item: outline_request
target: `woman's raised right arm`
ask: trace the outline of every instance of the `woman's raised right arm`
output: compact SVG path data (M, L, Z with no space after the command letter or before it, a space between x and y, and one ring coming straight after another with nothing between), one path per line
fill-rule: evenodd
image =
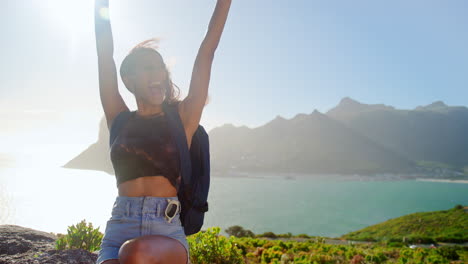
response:
M113 120L121 111L129 111L119 92L118 88L116 66L113 57L113 50L114 52L112 32L110 21L108 16L109 0L95 0L95 31L98 60L99 82L100 96L108 127L110 129Z

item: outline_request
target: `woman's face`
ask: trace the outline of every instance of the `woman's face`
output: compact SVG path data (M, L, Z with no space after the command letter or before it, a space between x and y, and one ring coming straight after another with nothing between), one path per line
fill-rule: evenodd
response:
M138 62L135 69L134 82L135 96L145 101L150 104L155 105L162 104L165 98L166 89L169 89L169 83L167 71L160 55L155 52L146 51L139 54Z

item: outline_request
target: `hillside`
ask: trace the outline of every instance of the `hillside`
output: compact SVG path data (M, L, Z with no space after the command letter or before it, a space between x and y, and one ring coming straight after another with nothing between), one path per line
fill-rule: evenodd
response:
M382 172L409 172L412 165L411 161L360 134L355 132L339 122L315 110L312 114L299 114L290 120L278 117L261 127L250 129L243 127L238 128L231 126L226 126L214 129L210 132L212 164L214 170L232 169L246 171L307 173L370 174Z
M328 116L345 124L346 126L404 157L414 161L421 165L433 165L463 171L468 164L468 141L465 137L468 133L468 107L448 106L440 101L435 102L426 106L420 106L412 110L399 110L392 107L381 105L369 105L360 103L349 98L344 98L339 105L327 112Z
M85 150L79 154L74 158L66 163L63 167L66 168L78 169L103 171L110 174L114 175L114 169L113 169L109 154L109 134L108 130L107 125L104 118L102 118L99 125L99 134L97 142L91 145Z
M386 173L405 175L413 173L429 178L436 177L461 179L468 175L468 141L466 136L468 132L468 108L464 107L448 106L439 101L410 110L401 110L382 104L364 104L347 97L325 114L316 110L309 114L299 114L289 119L279 116L264 125L254 128L238 127L228 124L212 129L209 133L210 139L211 165L215 176L229 172L293 173L310 174L348 174L371 175ZM99 125L99 140L63 166L69 168L99 170L114 174L109 155L109 133L103 118Z
M468 242L468 213L466 207L458 206L448 210L428 212L420 212L407 215L396 218L343 235L342 238L352 240L380 241L384 240L397 241L403 241L404 237L406 242L420 242L424 243L437 242L450 242L461 243Z

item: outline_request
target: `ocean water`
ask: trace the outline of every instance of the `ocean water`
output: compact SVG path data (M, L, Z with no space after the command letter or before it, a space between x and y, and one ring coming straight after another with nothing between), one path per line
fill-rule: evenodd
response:
M273 175L269 178L225 177L212 176L209 197L209 210L206 214L204 228L217 225L223 229L233 225L240 225L257 233L271 231L278 233L307 234L334 237L410 213L450 209L459 204L468 205L468 184L409 180L399 181L344 181L322 177L304 177L293 179L286 179ZM16 168L0 168L0 224L13 224L49 232L66 233L68 226L85 219L103 232L107 221L111 214L111 209L117 193L114 176L103 172L60 168L56 167Z

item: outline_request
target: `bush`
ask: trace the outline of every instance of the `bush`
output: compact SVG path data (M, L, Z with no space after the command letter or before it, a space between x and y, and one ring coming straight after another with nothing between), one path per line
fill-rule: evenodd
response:
M232 226L226 229L225 232L231 236L240 237L254 237L255 235L251 230L247 230L240 226L236 225L234 226Z
M458 251L463 249L463 247L459 246L443 246L436 249L436 250L439 255L449 260L459 260L460 258L457 252Z
M277 237L282 238L291 238L292 236L292 234L293 233L289 232L285 234L278 234Z
M264 250L263 251L261 257L261 263L270 263L276 260L277 262L280 261L281 258L283 254L282 250L281 252L278 247L272 247Z
M273 238L277 238L277 235L275 233L271 232L264 232L266 233L255 235L258 237L264 237Z
M387 246L390 247L400 247L398 248L403 247L407 245L401 242L388 242Z
M359 264L364 263L365 259L363 256L359 255L356 255L351 259L351 263L354 264Z
M194 264L222 264L226 263L233 264L243 264L245 263L240 249L236 245L234 237L228 239L228 238L218 235L221 229L218 227L212 227L191 236L187 237L190 248L190 261Z
M69 226L67 230L67 235L60 236L56 241L55 247L57 250L72 249L84 249L93 252L100 249L100 245L103 237L103 235L98 228L94 229L92 223L90 223L87 225L85 220L83 220L76 225Z

